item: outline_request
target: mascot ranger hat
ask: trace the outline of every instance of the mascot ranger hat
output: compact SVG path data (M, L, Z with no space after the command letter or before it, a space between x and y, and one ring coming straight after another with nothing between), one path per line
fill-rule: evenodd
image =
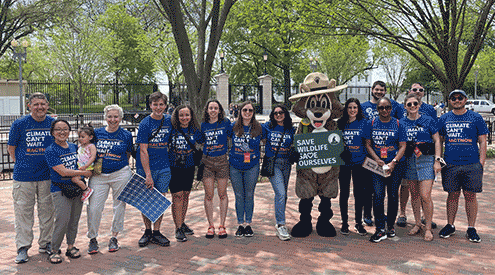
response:
M329 80L325 74L318 72L308 74L301 85L300 83L300 93L290 97L289 100L294 101L303 97L308 97L314 95L318 95L332 92L336 92L344 89L348 87L348 85L344 85L336 86L336 81L333 79Z

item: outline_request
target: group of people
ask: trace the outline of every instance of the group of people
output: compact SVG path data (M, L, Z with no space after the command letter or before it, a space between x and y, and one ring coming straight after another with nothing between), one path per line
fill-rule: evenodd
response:
M36 93L30 96L28 105L31 110L30 114L19 119L12 125L9 136L9 153L14 161L14 202L17 256L15 261L19 263L28 262L28 252L33 240L34 204L38 203L40 227L39 253L48 253L51 264L63 262L60 248L65 235L67 239L66 257L77 258L81 256L80 251L74 245L83 204L87 200L88 254L99 252L98 231L105 203L111 189L113 197L113 217L108 251L113 252L119 250L118 235L123 229L126 203L116 199L132 175L128 162L132 151L136 150L136 173L143 177L148 188L155 188L163 194L170 192L172 196L172 215L175 226L175 236L178 242L187 241L187 236L195 233L185 223L190 192L192 188L195 173L197 145L203 144L203 156L201 161L204 165L203 180L205 193L204 204L209 225L205 234L206 238L227 238L225 223L228 206L227 185L230 178L234 191L238 226L235 237L251 237L254 233L251 226L254 206L254 191L258 179L261 154L260 147L262 140L266 141L266 155L277 156L274 175L270 177L275 193L276 232L280 239L289 240L290 235L285 224L285 209L289 176L291 167L288 158L295 132L289 112L284 105L277 105L271 113L269 122L261 124L255 119L253 103L247 101L239 106L240 111L235 122L228 121L221 103L211 99L206 105L200 126L191 106L183 105L176 107L171 116L167 114L167 97L159 91L149 96L152 113L141 121L136 139L137 149L133 147L132 134L121 126L124 111L117 104L104 107L106 126L96 129L87 125L78 130L78 146L70 142L71 126L66 120L47 117L48 101L44 94ZM171 242L159 231L163 215L153 223L143 214L145 232L137 243L141 248L151 243L167 247ZM215 185L220 202L220 220L216 227L213 217L213 201ZM228 139L233 143L229 152Z
M171 115L167 114L167 96L157 91L148 98L152 113L140 122L136 142L138 149L133 148L132 134L120 126L124 111L117 104L104 107L106 126L96 129L89 126L78 129L79 147L68 141L72 128L67 121L47 116L48 100L42 93L31 94L28 105L32 113L15 121L9 133L8 150L15 163L13 191L17 255L15 262L28 262L28 253L33 241L34 206L37 202L40 228L39 253L48 253L51 263L62 263L61 246L65 235L67 240L66 256L77 259L82 254L74 245L83 204L87 199L88 253L93 254L99 252L98 231L105 203L111 189L113 197L113 216L108 251L113 252L119 250L118 235L123 229L126 204L116 198L133 174L128 164L132 151L136 150L136 173L143 177L147 186L172 195L172 211L176 241L183 242L194 232L185 222L195 172L197 145L203 144L201 161L203 165L204 204L208 225L205 238L226 238L228 234L225 224L228 206L227 186L229 178L235 194L235 205L238 227L234 234L237 238L254 236L253 226L254 193L260 170L261 142L265 141L265 154L269 157L275 156L274 174L269 178L274 191L275 233L282 240L289 240L291 236L286 226L285 214L289 177L291 170L290 154L292 150L295 132L289 112L284 105L276 105L271 111L268 122L262 124L256 120L254 105L250 102L240 103L237 118L233 123L229 121L221 104L216 100L207 101L201 125L190 106L182 105L175 108ZM338 126L342 130L346 148L342 157L345 162L340 171L340 205L342 221L341 234L349 234L348 205L351 177L353 178L355 203L355 230L362 235L368 234L361 222L372 225L372 208L376 230L370 241L377 242L395 236L394 226L399 209L399 187L407 188L400 194L410 194L416 222L408 234L415 235L424 230L424 240L433 240L432 226L433 206L431 193L436 173L441 170L443 189L448 192L447 205L448 224L439 232L440 237L446 238L455 233L454 224L460 192L464 194L469 227L465 236L472 242L481 242L475 227L477 208L476 194L482 191L482 178L486 152L487 127L480 115L464 108L468 97L461 89L450 93L449 102L454 110L437 119L432 106L421 101L423 89L419 83L414 84L403 106L385 96L386 84L380 81L373 84L371 101L362 104L356 99L347 100L343 117L338 120ZM137 245L143 247L151 243L167 246L171 243L160 231L163 216L153 223L142 215L145 230ZM386 170L386 177L370 172L363 168L363 163L368 156ZM213 202L215 185L219 199L220 219L217 223L213 217ZM387 216L384 210L384 195L388 195ZM442 143L446 144L442 159ZM78 192L68 187L75 185ZM425 215L422 223L421 208Z
M466 237L473 242L482 241L475 229L477 206L476 194L482 192L482 175L486 156L488 128L481 115L466 109L467 94L461 90L454 90L448 95L452 111L438 118L434 107L421 101L425 91L420 83L413 84L402 105L386 97L386 83L377 80L372 87L371 100L362 104L355 97L346 101L343 115L338 122L339 127L343 132L346 150L342 156L347 165L341 167L339 179L340 183L340 205L342 220L341 234L349 234L348 216L347 212L350 180L352 174L354 187L356 225L355 230L363 236L367 233L362 224L362 211L366 215L370 213L369 201L372 202L376 230L369 240L375 243L395 236L395 224L398 212L400 199L400 213L397 225L405 227L407 219L405 215L407 202L410 193L415 222L408 234L415 235L424 230L424 241L432 241L434 237L431 229L437 225L432 221L433 212L432 189L437 172L441 172L443 189L448 192L447 203L447 224L439 233L440 237L447 238L455 233L455 219L461 189L465 197L468 222ZM362 167L367 156L385 170L385 176L367 171ZM385 216L384 203L385 195L388 199L387 212Z

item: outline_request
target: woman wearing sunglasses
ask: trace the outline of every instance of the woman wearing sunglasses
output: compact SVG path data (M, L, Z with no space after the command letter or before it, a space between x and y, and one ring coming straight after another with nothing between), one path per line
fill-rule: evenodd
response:
M366 146L368 153L388 175L387 178L372 172L372 181L374 190L373 209L375 218L376 230L370 241L377 243L389 237L395 237L395 231L394 226L398 209L398 191L403 174L403 163L401 160L404 154L406 147L406 137L403 131L399 131L400 125L397 119L390 116L392 105L390 99L384 97L379 100L377 104L377 108L379 116L371 120L371 130L366 132L365 136L366 142ZM385 219L384 210L385 188L388 196L387 217L388 231L385 230Z
M263 135L263 129L259 122L255 119L254 112L254 106L250 101L242 103L239 107L240 111L237 119L233 126L231 138L232 138L232 145L229 156L230 168L230 176L231 182L235 195L235 203L237 219L239 226L235 234L236 237L252 237L254 233L250 225L252 220L254 205L254 192L259 174L260 144Z
M415 235L419 233L423 227L421 220L421 206L425 215L426 222L424 226L424 241L433 241L433 236L431 224L433 213L433 202L431 198L432 187L435 175L441 168L439 162L434 160L434 156L440 156L441 152L441 146L438 131L438 127L436 121L431 117L419 114L420 98L415 94L409 94L405 99L404 105L408 115L400 120L400 122L407 137L407 146L405 154L406 158L405 180L407 180L411 195L411 201L416 222L413 228L409 231L408 235Z
M345 143L345 151L341 156L345 162L345 165L340 166L339 180L340 186L340 195L339 200L342 222L341 232L344 236L349 234L348 215L348 201L350 193L350 187L351 175L353 180L353 191L355 202L355 222L354 231L363 236L368 234L362 223L363 213L363 209L367 217L371 217L372 187L367 185L370 174L362 165L366 156L366 152L364 136L365 132L369 129L369 122L364 117L359 99L351 98L346 101L343 115L337 122L338 128L343 132L343 136Z
M270 120L262 126L266 133L265 154L269 157L275 156L274 175L269 178L275 194L274 202L276 223L276 234L280 240L290 240L291 237L286 226L285 214L287 197L287 191L291 167L289 160L290 149L294 139L295 130L292 125L292 120L286 106L278 103L273 109L269 116Z

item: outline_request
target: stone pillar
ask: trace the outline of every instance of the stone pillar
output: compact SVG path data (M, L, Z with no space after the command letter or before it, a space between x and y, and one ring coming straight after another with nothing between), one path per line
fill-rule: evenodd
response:
M271 111L272 107L272 92L273 94L272 87L272 81L273 77L269 75L263 75L258 78L262 87L262 106L263 114L265 115L269 115Z
M226 115L228 115L229 105L229 77L226 73L222 73L214 76L217 82L216 99L219 101L226 113Z

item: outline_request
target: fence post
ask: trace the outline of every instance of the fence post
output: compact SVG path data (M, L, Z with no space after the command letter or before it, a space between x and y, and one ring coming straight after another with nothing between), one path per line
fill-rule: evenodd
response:
M229 101L229 75L225 73L224 73L219 74L214 76L217 82L217 93L216 97L225 110L229 110L229 106L230 102Z
M263 75L258 78L262 87L262 101L261 99L262 105L262 113L266 115L270 114L272 106L272 92L273 94L272 87L272 81L273 77L269 75Z

